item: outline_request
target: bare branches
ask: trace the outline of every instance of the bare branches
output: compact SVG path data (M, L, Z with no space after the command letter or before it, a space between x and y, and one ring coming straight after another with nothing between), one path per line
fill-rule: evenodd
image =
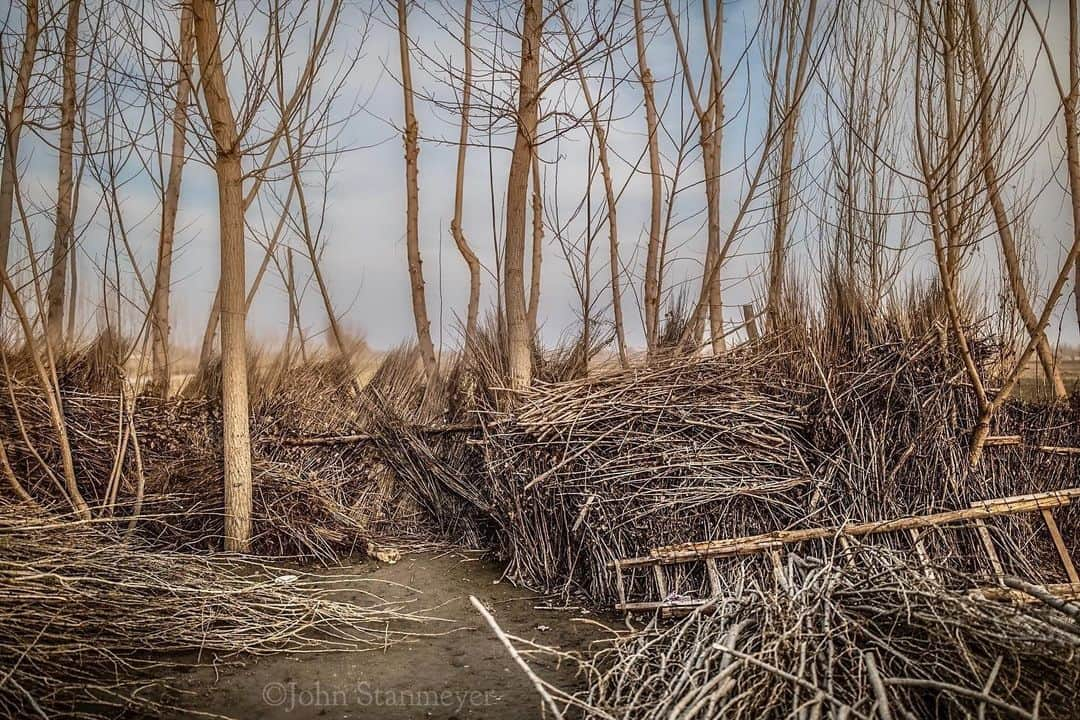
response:
M414 106L406 5L408 0L397 0L397 24L402 88L404 97L405 130L404 135L406 175L406 236L407 260L410 279L412 305L417 337L426 372L429 378L433 378L437 370L437 362L434 346L432 342L425 295L425 288L419 244L419 182L418 178L419 132Z

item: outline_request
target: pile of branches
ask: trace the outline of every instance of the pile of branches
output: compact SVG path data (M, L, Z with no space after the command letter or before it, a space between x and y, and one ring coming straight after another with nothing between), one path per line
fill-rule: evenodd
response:
M398 545L430 537L429 520L408 489L394 482L393 472L370 443L299 447L281 444L280 437L370 430L373 422L350 362L333 359L284 369L272 364L250 371L253 451L253 552L266 555L288 555L328 562L373 543ZM62 357L59 366L60 397L77 481L88 503L103 517L121 517L150 508L152 517L138 523L140 534L164 548L218 548L223 534L223 493L220 401L205 393L215 388L213 367L178 395L167 399L135 393L119 373L94 370L96 354L87 351ZM0 437L14 472L33 497L64 507L65 500L56 477L62 464L55 425L43 394L12 357L7 376L0 379L0 393L11 402L0 403ZM388 396L405 390L372 383L363 392Z
M776 388L760 368L772 359L752 354L734 354L642 368L593 380L537 385L522 395L513 415L494 416L484 423L487 482L509 574L516 581L551 592L580 593L601 604L611 601L614 586L608 562L659 545L728 532L764 532L786 524L803 513L813 493L814 450L805 442L808 422L802 406L808 399L806 388L792 383Z
M991 449L977 469L970 466L967 440L979 414L956 358L942 348L937 333L929 332L916 336L893 335L831 353L807 343L796 348L772 339L712 358L690 359L613 373L593 380L537 385L522 394L514 411L487 415L484 451L489 499L511 578L531 587L608 606L614 599L615 586L609 564L616 559L643 555L662 545L882 519L968 507L972 501L1074 487L1080 474L1080 456L1038 453L1034 445L1080 445L1080 400L1057 406L1006 405L997 416L995 432L1023 434L1023 445ZM932 556L955 559L957 568L971 569L973 534L953 533L933 537ZM998 522L1002 545L1024 546L1038 531L1039 516L1020 516ZM1069 507L1057 518L1075 551L1080 528L1080 513ZM1036 561L1036 567L1057 565L1050 544L1042 541ZM888 537L887 543L910 545L907 537ZM980 357L989 364L989 349Z
M0 636L0 717L115 716L125 710L161 715L170 695L160 682L173 665L163 655L194 651L202 661L225 659L240 653L373 649L412 637L429 617L407 608L408 601L383 601L378 595L382 587L374 580L348 576L322 578L291 570L286 574L244 559L157 551L133 539L121 543L111 524L64 523L8 504L0 508ZM340 599L346 588L352 596L359 590L367 599L357 602Z
M828 562L809 558L792 564L782 588L748 579L746 585L713 608L698 611L672 624L655 620L640 632L624 636L585 662L588 688L573 696L552 692L590 718L679 719L740 718L767 720L792 717L883 718L1075 718L1076 687L1080 687L1080 606L1064 604L1055 610L1036 604L1008 603L986 599L963 576L937 574L930 580L922 568L906 567L893 553L860 548L855 562L840 556Z

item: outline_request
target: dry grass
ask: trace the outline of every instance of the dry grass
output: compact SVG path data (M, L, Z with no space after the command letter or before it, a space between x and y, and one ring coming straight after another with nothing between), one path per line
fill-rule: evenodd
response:
M374 649L412 638L431 617L400 602L383 602L379 582L356 577L319 578L294 570L284 573L246 558L164 552L132 539L123 541L112 524L68 523L5 504L0 513L0 590L0 717L112 717L129 714L159 716L171 714L160 679L170 671L166 654L193 651L206 663L245 654ZM366 597L360 602L343 601L337 597L343 588Z

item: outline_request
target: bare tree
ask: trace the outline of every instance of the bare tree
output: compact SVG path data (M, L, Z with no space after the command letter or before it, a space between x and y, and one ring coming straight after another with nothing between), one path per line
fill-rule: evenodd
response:
M473 0L465 0L463 15L463 37L464 71L461 88L461 119L457 155L454 209L454 214L451 224L451 230L455 243L467 266L469 274L469 291L464 338L465 347L469 346L475 334L478 320L480 293L480 276L481 268L479 259L467 241L463 228L463 212L466 158L468 147L470 103L472 88L472 8Z
M60 131L58 150L59 165L55 228L51 268L47 292L47 331L50 343L58 349L63 339L64 319L65 283L69 261L68 254L72 252L74 219L73 214L74 181L73 172L73 148L76 114L76 60L81 4L80 0L69 0L64 34L62 60L62 89Z
M659 145L659 123L657 115L653 77L646 58L646 34L641 0L633 0L634 31L638 78L641 85L644 100L650 180L650 220L646 254L644 285L644 319L647 350L651 354L655 351L658 341L660 319L661 267L662 174Z
M1068 1L1066 73L1064 77L1047 38L1046 23L1035 14L1028 0L1023 0L1026 12L1038 33L1060 103L1064 129L1065 159L1071 207L1072 230L1074 243L1080 238L1080 114L1080 43L1080 4L1075 0ZM1074 262L1074 300L1078 326L1080 328L1080 262Z
M182 174L186 158L186 137L194 44L193 17L190 1L184 1L179 16L179 60L177 68L176 97L171 119L171 147L167 185L164 189L155 281L151 308L153 368L153 385L164 397L169 391L171 372L169 349L170 337L170 293L172 278L172 266L176 219L179 203Z
M836 214L825 237L832 267L826 272L844 283L847 288L874 305L882 302L895 284L902 267L902 258L909 247L911 213L902 213L896 196L899 177L897 158L902 136L894 99L900 95L908 59L898 9L867 0L858 0L843 7L831 47L833 63L829 76L836 89L825 88L832 105L826 116L830 150L830 186Z
M418 176L419 130L414 108L413 91L407 22L406 0L397 0L397 27L399 43L401 78L404 100L405 127L404 132L406 174L406 239L407 257L410 279L412 306L420 352L428 379L434 378L437 368L437 361L431 335L425 296L425 287L419 243L419 191Z
M719 269L725 264L726 255L722 250L720 239L720 178L722 131L724 120L722 69L720 65L723 37L723 3L719 0L711 3L707 0L702 3L702 33L706 51L708 86L702 87L695 83L686 45L678 19L670 0L663 0L680 62L684 81L698 125L703 167L707 220L707 246L699 305L707 305L710 324L712 349L716 353L722 352L724 345L722 288ZM692 328L699 345L705 328L701 316L694 316ZM715 15L710 15L710 4L714 5Z
M784 58L782 75L772 74L770 78L770 113L774 114L781 133L778 151L773 210L772 235L769 251L768 274L766 293L766 320L768 328L776 330L781 322L779 315L782 302L789 244L788 233L793 211L795 145L802 105L810 79L811 59L813 55L817 6L816 0L808 0L804 8L802 0L783 0L774 19L776 34L773 51Z
M1043 328L1039 328L1020 266L1020 256L1013 230L1014 219L1010 217L1003 195L995 145L1004 139L994 130L1004 116L1004 107L994 101L995 90L983 45L985 41L978 10L967 0L967 20L970 26L970 54L978 87L977 98L977 136L982 174L1007 272L1008 285L1023 323L1036 344L1037 357L1057 399L1065 399L1067 393ZM1004 78L1011 74L1011 69L1002 63L993 68L995 77Z
M283 56L287 52L278 46L297 38L298 24L304 22L304 10L314 4L316 21L305 60L287 99L270 108L277 114L266 136L248 140L243 155L253 158L254 168L244 176L250 181L243 197L243 211L247 213L273 169L290 166L291 159L278 154L286 134L295 131L295 127L305 113L314 115L307 127L307 135L315 135L320 124L325 125L329 108L347 80L349 72L340 72L327 89L317 86L318 75L324 68L337 29L344 0L330 0L312 3L305 0L297 3L288 28L281 28L284 5L275 5L270 17L276 28L274 41L265 43L258 49L258 57L247 58L244 64L250 71L247 79L252 88L244 96L244 110L237 115L247 119L243 128L246 135L258 126L254 120L264 114L268 100L276 96L271 89L285 67L272 59L275 54ZM199 366L206 369L213 354L220 316L221 292L219 283L208 318L201 345ZM315 147L309 142L298 144L307 157L327 149ZM366 29L360 33L361 43L366 35ZM346 61L350 65L356 61L354 56Z
M223 66L217 11L213 0L192 0L194 26L203 94L216 149L215 171L218 183L221 259L222 371L222 410L225 498L225 548L230 551L244 552L249 548L251 532L252 488L250 439L248 409L246 332L244 215L240 142Z
M529 331L524 280L524 267L526 224L526 208L530 170L535 146L538 121L540 54L544 17L543 0L524 0L523 15L515 139L508 177L506 201L505 259L503 287L507 329L507 352L512 390L523 389L532 383L532 338Z
M4 114L4 152L0 174L0 270L6 270L8 266L10 240L12 232L13 204L18 170L19 148L40 31L38 5L37 0L26 0L22 49L10 105ZM3 294L0 294L0 308L3 304Z
M592 130L592 135L595 140L605 196L605 201L609 240L609 253L610 279L616 340L620 361L623 367L628 367L629 363L622 306L621 289L621 263L619 254L616 193L608 153L607 132L585 74L584 63L578 62L576 67L578 82L587 107ZM577 32L571 24L563 7L560 5L559 11L569 47L572 56L578 56Z

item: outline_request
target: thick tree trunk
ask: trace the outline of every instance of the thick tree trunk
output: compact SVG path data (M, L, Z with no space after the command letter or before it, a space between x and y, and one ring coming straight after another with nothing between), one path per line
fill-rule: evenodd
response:
M6 271L8 265L18 158L18 152L27 99L40 31L37 0L27 0L24 39L11 105L4 122L5 138L3 164L0 170L0 270ZM4 294L0 292L0 308L2 308Z
M191 87L191 64L194 46L193 18L190 1L183 3L180 14L177 94L172 116L171 152L167 182L164 192L156 274L153 294L151 318L153 333L152 347L153 369L153 381L156 391L164 397L168 395L171 376L171 365L169 356L170 330L169 320L171 275L176 218L179 204L182 173L186 158L187 109Z
M68 265L68 253L72 252L73 228L73 145L76 114L76 60L79 20L81 4L80 0L69 0L62 55L62 90L60 132L58 151L59 163L55 230L50 273L46 297L47 332L49 341L54 348L59 348L63 340L65 288Z
M662 200L662 183L658 133L658 121L655 102L653 77L647 63L641 0L634 0L633 4L638 72L644 98L651 187L649 232L646 253L644 288L644 309L647 351L651 354L655 351L658 340L660 324L660 255Z
M465 0L463 37L464 69L462 88L461 122L458 146L454 209L454 214L451 224L451 232L456 245L467 266L469 274L469 291L464 338L465 348L469 347L477 328L480 293L481 266L478 258L466 239L462 225L466 158L468 146L470 104L472 85L472 58L471 35L472 0Z
M221 296L222 398L225 498L225 548L230 551L244 552L249 549L251 530L252 486L247 384L244 221L243 212L241 152L220 51L220 36L214 0L192 0L196 41L203 92L217 151L215 166L218 182L221 258Z
M526 208L531 160L534 153L538 120L539 64L540 47L544 9L542 0L524 0L520 68L518 81L519 93L516 122L516 134L507 182L504 282L504 298L507 327L507 351L512 389L519 390L530 386L532 378L532 357L531 338L528 325L524 279L524 269L526 226Z
M397 7L401 78L404 100L405 130L404 136L406 175L406 244L412 304L419 348L428 380L433 379L437 371L437 361L430 330L430 323L426 307L425 288L419 243L418 136L418 123L415 115L407 23L406 0L398 0Z

